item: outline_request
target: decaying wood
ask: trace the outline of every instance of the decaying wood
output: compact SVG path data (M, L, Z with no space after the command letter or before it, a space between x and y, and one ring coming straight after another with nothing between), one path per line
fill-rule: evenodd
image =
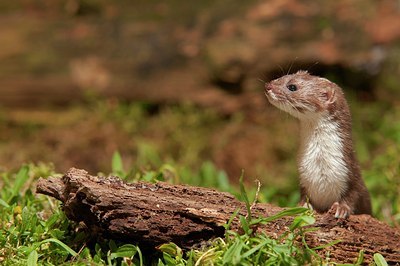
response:
M89 175L86 171L72 168L61 178L51 177L47 179L40 179L37 186L37 192L51 196L63 202L63 209L69 219L79 222L84 222L87 227L107 237L132 242L137 242L150 247L171 241L183 247L189 247L200 242L224 235L225 230L224 225L232 216L236 209L240 209L240 214L246 215L245 205L228 193L224 193L211 189L179 185L172 185L161 182L155 184L142 182L127 184L116 177L98 177ZM312 247L320 246L339 239L340 243L319 252L324 257L328 249L331 261L353 263L360 250L364 250L366 262L370 262L374 253L381 253L389 263L400 263L400 231L385 224L367 215L352 216L347 220L337 220L330 214L320 215L316 214L318 231L307 233L307 242ZM292 219L286 217L257 228L274 237L287 231ZM252 210L253 216L270 216L284 209L268 204L256 204ZM231 226L232 230L240 230L239 220L235 218Z

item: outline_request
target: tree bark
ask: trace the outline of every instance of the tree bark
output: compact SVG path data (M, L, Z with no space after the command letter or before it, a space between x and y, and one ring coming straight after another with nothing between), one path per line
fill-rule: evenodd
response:
M219 192L213 189L180 185L173 185L161 182L155 183L140 182L129 184L122 181L117 177L99 177L89 175L86 171L72 168L61 178L51 177L47 179L41 178L37 185L37 193L48 195L63 202L63 210L69 219L78 222L84 222L88 228L104 236L124 241L137 242L148 247L152 247L171 241L185 248L216 237L223 237L225 232L224 226L236 210L240 209L239 214L247 215L245 204L239 201L229 193ZM322 256L326 256L327 250L332 261L346 263L355 262L360 250L364 250L365 263L371 262L374 253L381 253L390 264L400 263L400 231L367 215L354 215L346 220L334 218L331 213L326 214L316 214L316 223L317 231L307 233L306 240L310 247L316 247L337 240L342 240L333 246L319 251ZM289 217L284 217L265 225L261 225L256 229L275 237L287 231L293 219ZM252 207L252 215L256 217L262 217L270 216L279 212L284 209L268 204L257 204ZM231 230L240 231L240 223L236 217L231 224Z

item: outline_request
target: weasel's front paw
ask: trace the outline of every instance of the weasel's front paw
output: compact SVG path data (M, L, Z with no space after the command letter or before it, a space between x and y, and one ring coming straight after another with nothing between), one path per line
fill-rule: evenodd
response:
M342 203L337 202L333 203L329 212L334 213L335 213L335 218L341 218L345 219L349 217L351 213L351 210L349 206L345 203Z

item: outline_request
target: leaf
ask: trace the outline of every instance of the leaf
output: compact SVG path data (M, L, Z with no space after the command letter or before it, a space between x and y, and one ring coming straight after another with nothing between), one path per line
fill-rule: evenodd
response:
M33 250L28 256L27 262L27 266L35 266L37 265L38 255L37 251L35 250Z
M194 266L195 264L195 254L194 250L190 250L186 255L187 256L186 265L187 266Z
M164 253L166 253L172 256L176 256L182 253L182 252L181 248L176 245L177 244L170 242L172 243L163 244L158 247L158 249Z
M239 219L241 223L241 225L246 235L250 235L252 232L252 230L250 229L248 221L244 216L240 215L239 218Z
M375 262L377 266L386 266L388 265L386 261L383 256L380 253L376 253L373 255L374 261Z
M109 247L112 253L113 252L117 251L118 248L114 240L110 240L109 243Z
M0 199L0 205L6 208L10 207L10 205L2 199Z
M274 215L267 217L263 218L255 219L251 222L251 226L252 224L263 223L267 223L278 219L287 216L293 216L299 214L301 214L309 210L307 209L309 208L301 207L292 207L294 208L289 208L282 211Z
M59 240L54 238L49 238L51 239L47 239L40 242L40 245L45 243L52 242L58 245L68 252L70 255L74 257L78 255L78 253L77 253L65 244Z
M127 258L131 258L135 256L137 252L137 247L131 244L125 244L117 249L116 251L111 253L110 257L112 258L110 259L129 257Z
M9 196L8 203L12 200L14 196L18 195L22 187L26 182L29 178L29 166L25 165L24 165L17 173L15 181L11 191L11 195Z
M312 250L315 250L324 249L331 246L336 245L336 244L341 242L343 240L334 240L326 244L322 245L312 248Z
M217 174L217 179L218 187L223 191L227 191L231 188L227 174L223 171L219 171Z
M356 265L362 265L362 264L364 260L364 250L360 250L359 255L355 264Z
M166 266L162 261L162 260L160 257L158 260L157 266Z
M45 226L46 228L50 228L60 219L60 215L57 213L53 213L47 220L46 222L45 220Z
M166 265L171 266L175 266L177 263L175 259L169 254L167 253L163 253L163 258L166 263Z
M251 255L262 248L266 245L267 245L272 242L271 241L270 239L264 239L264 241L242 254L242 258L245 258Z
M315 218L311 216L305 215L301 215L296 217L295 217L291 225L290 226L290 230L293 231L294 229L309 225L314 224L315 222Z
M125 172L123 168L123 165L122 158L119 152L117 151L113 153L112 160L112 172L117 175L121 177L123 177Z
M234 243L230 246L223 256L222 261L224 266L226 264L231 265L233 264L234 265L239 263L241 258L240 259L240 254L244 246L244 244L240 238L236 238Z
M28 231L33 231L35 228L36 227L34 221L32 221L33 216L32 215L32 214L27 206L24 206L21 213L22 222L20 230L23 231L24 231L28 229Z
M244 174L244 172L243 169L239 180L240 190L241 195L245 202L248 215L247 216L247 220L249 221L253 220L251 218L251 208L250 202L247 195L243 182Z
M240 208L237 208L233 213L226 224L224 226L226 231L229 230L230 226L231 226L231 224L239 212L240 210Z
M207 161L201 165L201 175L204 185L212 186L214 185L215 187L215 168L213 164L211 162Z

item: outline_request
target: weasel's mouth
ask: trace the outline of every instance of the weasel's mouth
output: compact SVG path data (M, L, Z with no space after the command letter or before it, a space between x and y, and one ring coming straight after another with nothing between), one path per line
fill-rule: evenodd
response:
M296 107L294 105L290 104L288 104L289 102L289 100L285 99L284 95L278 94L270 90L265 90L265 94L270 103L279 109L289 113L291 113L294 111L298 111Z
M282 102L283 99L282 98L281 92L273 85L270 83L266 83L264 92L266 96L271 103L278 103Z
M265 94L269 101L279 102L279 99L275 93L270 90L265 90Z

